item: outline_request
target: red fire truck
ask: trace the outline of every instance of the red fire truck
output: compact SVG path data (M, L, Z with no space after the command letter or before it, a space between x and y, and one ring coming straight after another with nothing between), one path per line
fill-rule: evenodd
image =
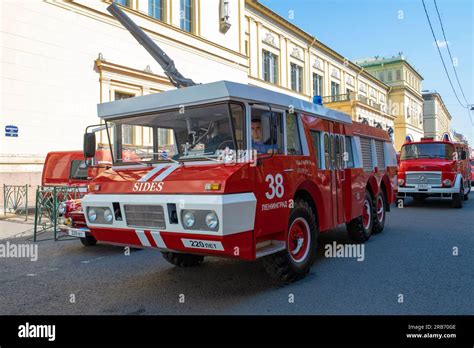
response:
M207 255L253 260L262 258L269 274L285 282L300 279L308 273L316 255L318 235L346 223L349 236L357 243L365 242L374 233L382 232L390 205L396 197L396 155L389 134L383 130L352 122L348 115L284 94L253 86L225 81L197 85L180 74L169 57L116 5L112 4L107 8L160 64L171 82L179 89L97 105L98 112L107 130L113 164L92 180L82 203L88 227L96 240L111 244L154 248L161 251L166 260L177 266L192 266L200 264ZM86 130L84 138L84 154L87 159L95 157L95 134ZM128 146L129 133L137 128L144 135L142 145ZM124 150L135 151L140 160L120 156Z
M396 154L389 136L385 131L352 122L345 114L283 94L252 86L222 81L99 105L99 115L111 130L111 149L118 154L125 146L122 135L125 129L139 127L152 134L150 146L142 149L141 161L129 161L114 157L113 166L89 182L89 193L81 200L88 226L97 241L122 245L158 248L169 262L183 267L199 264L205 255L225 256L251 260L264 257L267 270L276 277L289 282L305 276L315 257L318 235L346 222L349 235L356 242L365 242L372 234L383 231L386 214L395 197ZM164 129L171 133L174 150L164 157L159 151L160 138ZM94 156L93 137L86 137L85 147L87 156ZM234 160L228 162L222 154L229 150L235 153ZM256 158L251 158L250 150L257 150Z
M468 145L464 143L459 143L451 141L447 138L437 141L432 138L423 138L418 142L407 141L402 147L400 169L398 173L398 196L402 198L408 197L412 197L417 201L421 202L426 198L431 196L446 199L451 199L453 202L453 207L462 208L463 200L467 200L471 188L470 163L468 159Z

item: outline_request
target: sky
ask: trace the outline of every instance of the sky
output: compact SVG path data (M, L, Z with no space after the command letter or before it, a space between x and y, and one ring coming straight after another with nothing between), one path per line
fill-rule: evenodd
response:
M423 7L422 0L260 0L260 2L350 60L366 57L383 56L392 57L402 51L404 56L423 76L422 90L436 91L440 93L446 106L453 117L451 127L466 136L470 144L474 149L474 127L469 118L469 111L474 123L474 111L470 111L460 106L450 85L437 50ZM462 89L469 104L474 104L474 0L436 0L450 51L457 64L456 69ZM425 0L430 19L454 87L462 103L466 104L458 85L447 49L433 0Z

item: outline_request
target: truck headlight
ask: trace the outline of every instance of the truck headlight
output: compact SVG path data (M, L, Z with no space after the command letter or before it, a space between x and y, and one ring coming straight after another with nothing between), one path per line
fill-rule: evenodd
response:
M66 211L66 204L67 203L63 202L59 204L58 208L58 212L60 215L64 215Z
M183 214L183 223L185 227L190 228L195 224L195 218L193 213L189 211Z
M399 186L403 186L405 182L404 179L398 179L398 184Z
M113 218L113 215L111 210L107 208L104 211L103 215L106 222L112 222Z
M215 212L210 212L206 215L205 220L206 224L210 229L214 229L217 227L218 223L218 218Z
M89 221L94 222L97 218L97 213L95 209L91 208L89 209L88 210L88 217Z
M452 185L452 181L450 179L447 179L443 180L443 185L447 187L451 187Z

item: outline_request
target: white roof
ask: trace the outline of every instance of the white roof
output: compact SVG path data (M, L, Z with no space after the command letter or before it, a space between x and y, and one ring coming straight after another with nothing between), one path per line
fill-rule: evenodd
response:
M148 114L192 105L204 104L212 102L229 100L268 104L274 107L288 109L292 106L295 112L301 112L307 115L349 124L353 123L350 116L344 113L285 94L254 86L228 81L218 81L174 90L99 104L98 105L98 116L104 120Z

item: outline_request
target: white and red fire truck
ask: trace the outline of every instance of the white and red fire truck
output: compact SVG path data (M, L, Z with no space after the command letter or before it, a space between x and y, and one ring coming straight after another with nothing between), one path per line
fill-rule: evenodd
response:
M302 278L307 274L316 256L318 235L346 223L349 237L359 243L384 229L386 215L395 199L397 162L393 145L387 132L370 126L354 123L348 115L284 94L257 87L226 81L198 85L178 73L172 60L113 3L108 9L152 55L161 65L171 81L178 89L160 93L99 104L98 113L107 130L113 164L90 181L88 192L82 200L82 207L90 233L100 242L128 246L154 248L161 251L168 262L181 266L199 265L207 255L253 260L262 258L267 270L273 277L286 282ZM95 134L86 132L84 139L84 152L86 159L95 156ZM143 136L143 145L128 146L130 133L138 130ZM120 156L125 150L136 152L140 160Z
M453 207L461 208L464 200L468 199L471 188L470 163L468 156L469 148L467 144L450 141L447 136L441 140L437 141L432 138L422 138L421 141L413 142L409 140L402 146L400 160L400 168L398 174L398 196L402 198L409 197L413 197L416 201L421 202L428 197L439 197L443 199L452 199Z

